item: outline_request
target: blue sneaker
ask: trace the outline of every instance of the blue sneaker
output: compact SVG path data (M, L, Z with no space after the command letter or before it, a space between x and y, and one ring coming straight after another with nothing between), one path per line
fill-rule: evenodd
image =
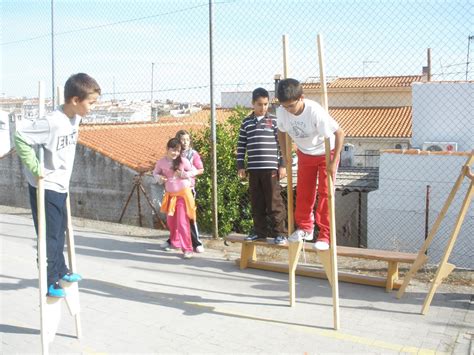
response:
M287 238L283 236L276 236L274 239L274 244L279 245L286 245L287 243Z
M64 281L72 283L73 282L77 282L82 280L82 279L81 275L74 273L66 273L61 279Z
M56 283L49 285L48 290L47 296L50 297L60 298L64 298L66 295L64 289L60 287L58 283L56 281Z

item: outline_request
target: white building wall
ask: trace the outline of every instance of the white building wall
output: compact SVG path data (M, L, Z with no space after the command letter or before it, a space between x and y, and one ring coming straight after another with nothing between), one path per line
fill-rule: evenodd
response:
M426 186L430 184L430 194L429 231L430 231L466 161L468 156L451 155L442 153L425 155L383 153L380 158L379 183L379 190L369 193L368 202L368 247L377 249L394 250L417 253L424 242L425 234L425 226ZM469 184L466 177L462 185L450 207L432 244L428 251L429 263L439 263L452 231ZM471 206L467 214L451 256L450 261L459 267L474 268L472 236L474 235L474 208Z
M458 146L458 151L471 151L474 147L474 83L462 82L451 83L436 82L432 83L413 83L413 125L412 146L421 148L424 142L457 142Z
M242 106L248 108L252 108L252 91L244 91L240 92L221 92L221 104L222 108L233 108L236 106ZM270 103L274 98L274 91L269 91L269 95Z

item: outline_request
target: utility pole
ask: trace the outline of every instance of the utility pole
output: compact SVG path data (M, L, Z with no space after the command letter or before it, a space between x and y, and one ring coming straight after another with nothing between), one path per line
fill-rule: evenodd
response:
M56 107L55 98L55 61L54 40L54 2L55 1L51 0L51 52L52 56L51 57L52 71L51 75L52 85L52 110L54 111Z
M151 117L150 121L154 121L154 117L153 116L154 112L153 107L153 100L154 82L154 67L155 63L153 62L152 61L151 78L151 84L150 101Z

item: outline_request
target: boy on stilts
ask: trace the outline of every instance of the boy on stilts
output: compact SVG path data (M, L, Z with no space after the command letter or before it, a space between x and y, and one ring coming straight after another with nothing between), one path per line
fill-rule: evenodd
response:
M40 164L35 152L34 146L44 146L44 166L43 177L45 192L46 239L47 271L47 279L48 297L65 298L65 292L59 283L59 279L69 282L79 282L82 278L79 274L71 273L66 265L64 255L65 233L67 225L67 214L66 201L69 191L69 184L74 162L79 125L82 117L88 114L102 92L96 81L87 74L80 73L71 76L65 83L64 92L65 103L53 112L32 121L26 120L19 126L15 136L16 150L25 167L25 173L28 183L30 201L35 228L38 235L37 182L40 172Z

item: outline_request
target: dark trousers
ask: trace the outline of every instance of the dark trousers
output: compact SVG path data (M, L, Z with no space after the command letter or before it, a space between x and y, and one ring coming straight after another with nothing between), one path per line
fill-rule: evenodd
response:
M281 196L281 189L277 170L249 170L249 187L250 197L255 233L262 238L268 237L287 236L287 229L285 224L286 218L286 209ZM268 227L267 217L271 225Z
M46 235L47 271L48 286L58 281L64 275L69 272L65 262L64 254L65 234L67 223L67 214L66 203L67 193L60 193L50 190L45 190L45 205ZM38 234L37 192L37 189L29 185L29 192L31 208L36 232Z

